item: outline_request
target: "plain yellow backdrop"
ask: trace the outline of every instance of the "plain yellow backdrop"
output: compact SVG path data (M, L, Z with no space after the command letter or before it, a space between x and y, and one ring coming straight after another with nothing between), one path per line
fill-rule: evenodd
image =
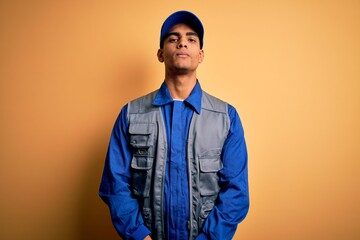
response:
M163 66L156 58L161 24L172 11L184 9L192 11L199 16L205 27L204 51L205 58L198 71L198 77L204 90L236 106L244 125L249 154L249 173L251 206L247 218L239 225L234 239L259 240L302 240L306 239L347 240L360 239L360 44L360 1L354 0L245 0L213 1L198 0L110 1L2 1L0 7L0 239L74 240L103 239L119 239L112 227L107 207L97 195L111 129L122 106L128 101L158 88L163 80Z

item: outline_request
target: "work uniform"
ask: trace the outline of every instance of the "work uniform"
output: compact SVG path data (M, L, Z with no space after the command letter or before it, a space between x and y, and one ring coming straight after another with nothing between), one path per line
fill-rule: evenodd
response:
M155 239L231 239L239 222L246 216L249 205L247 175L247 154L244 134L238 114L232 106L202 91L198 81L189 97L183 101L172 99L165 82L159 90L131 102L123 108L115 124L110 142L100 191L100 195L109 206L115 228L126 239L142 239L149 234Z

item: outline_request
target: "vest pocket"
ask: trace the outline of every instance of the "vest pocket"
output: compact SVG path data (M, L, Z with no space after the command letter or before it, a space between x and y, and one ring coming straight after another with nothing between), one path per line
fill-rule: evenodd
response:
M155 125L151 123L134 123L129 126L130 141L130 145L135 148L147 148L151 146L153 146L154 135L154 131Z
M148 197L149 195L151 182L153 161L154 161L154 155L152 150L154 146L153 140L154 138L154 124L142 123L136 123L129 126L130 143L132 150L133 155L131 160L132 180L132 184L131 188L134 195L142 197Z
M151 222L152 224L152 210L149 208L143 208L142 212L142 216L144 221L145 226L150 230L152 229Z
M135 195L143 197L148 197L149 195L151 179L152 166L153 162L153 158L134 156L132 160L131 166L132 170L132 191Z
M198 227L200 232L208 216L214 207L215 205L215 201L217 197L216 195L214 196L206 197L202 198L203 203L201 204L199 220Z
M223 167L222 160L221 162L220 156L212 156L214 157L199 158L200 170L199 183L199 187L201 196L209 196L218 194L218 193L220 189L218 181L219 180L218 171L220 171Z

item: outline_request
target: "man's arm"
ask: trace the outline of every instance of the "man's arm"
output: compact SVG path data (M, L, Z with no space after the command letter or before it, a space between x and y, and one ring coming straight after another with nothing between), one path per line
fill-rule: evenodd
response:
M248 178L248 157L243 128L239 117L235 109L229 105L229 115L231 124L229 133L223 148L222 155L223 169L219 172L221 189L215 205L204 224L201 234L198 236L197 240L206 239L231 239L235 233L238 224L246 217L249 207Z
M115 123L111 136L104 169L99 191L99 195L109 207L112 220L115 228L121 237L125 239L143 239L151 233L145 226L139 209L137 200L131 196L130 183L131 176L130 167L132 155L128 142L127 129L128 129L127 114L127 104L121 111L119 116Z

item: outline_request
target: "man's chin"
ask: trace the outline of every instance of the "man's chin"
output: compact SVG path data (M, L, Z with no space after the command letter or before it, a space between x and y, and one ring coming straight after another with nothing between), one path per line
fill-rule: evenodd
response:
M186 73L191 72L194 70L188 66L184 65L177 65L179 66L174 66L175 73L176 72L182 72Z

